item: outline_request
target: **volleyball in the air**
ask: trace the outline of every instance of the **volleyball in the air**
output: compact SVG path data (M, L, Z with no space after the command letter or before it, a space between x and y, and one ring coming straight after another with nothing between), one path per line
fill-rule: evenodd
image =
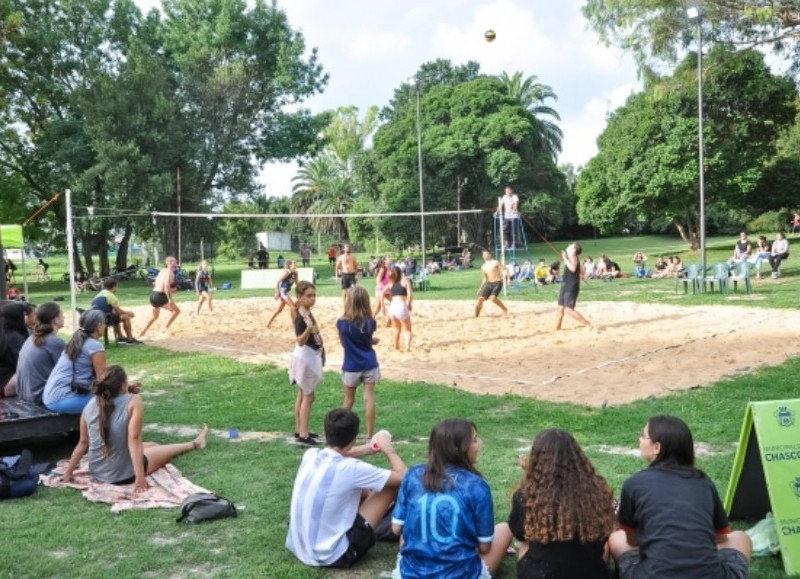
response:
M494 30L490 29L484 33L484 37L486 41L491 43L492 42L496 39L496 34Z

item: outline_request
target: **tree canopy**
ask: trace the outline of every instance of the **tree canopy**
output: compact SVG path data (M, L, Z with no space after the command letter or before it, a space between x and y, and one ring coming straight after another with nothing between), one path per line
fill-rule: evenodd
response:
M26 190L41 202L67 187L72 187L76 206L106 208L175 211L179 187L183 210L210 210L230 199L250 197L259 192L253 178L264 161L300 157L317 147L327 116L314 116L296 104L322 90L327 80L314 50L307 54L303 35L293 30L278 4L257 0L251 9L243 0L163 0L163 15L156 9L144 16L130 0L9 0L0 4L3 39L0 67L0 167L22 179ZM88 269L93 270L92 249L101 255L101 269L110 231L117 229L158 237L166 251L174 251L177 242L174 223L162 218L154 228L150 220L118 215L98 216L94 220L78 220L78 234L82 241Z
M668 0L585 0L582 11L590 26L608 44L616 45L632 52L641 66L647 66L663 60L673 62L691 42L694 28L687 15L686 9L691 3ZM800 70L800 7L796 0L778 0L766 2L759 0L704 0L693 3L702 8L706 34L710 41L725 43L740 49L763 47L784 55L796 71Z
M511 96L501 80L480 75L476 63L454 67L448 60L424 64L416 76L417 86L406 83L397 89L392 104L383 111L385 122L375 134L373 149L357 167L362 194L368 198L374 211L394 212L420 210L416 115L416 97L419 89L423 179L426 211L451 210L457 207L457 179L467 178L467 185L462 189L461 207L494 210L503 185L511 183L516 187L524 203L546 193L555 198L562 198L570 193L563 176L555 165L543 134L544 127L516 94ZM420 234L418 219L379 219L371 229L397 246L416 245ZM454 242L455 216L426 222L426 233L432 241ZM464 227L471 241L481 244L487 243L484 218L465 219ZM560 225L569 211L554 217Z
M604 233L616 233L628 225L667 223L677 228L683 238L695 248L698 244L698 125L696 56L689 53L672 76L650 79L642 93L630 97L624 106L611 114L606 128L598 140L599 151L580 175L577 186L579 216L582 222L594 224ZM771 74L762 54L754 50L732 53L723 46L715 46L706 59L707 66L704 81L705 201L713 213L739 212L741 223L747 222L747 198L759 186L767 161L774 155L776 139L794 120L797 91L791 79Z

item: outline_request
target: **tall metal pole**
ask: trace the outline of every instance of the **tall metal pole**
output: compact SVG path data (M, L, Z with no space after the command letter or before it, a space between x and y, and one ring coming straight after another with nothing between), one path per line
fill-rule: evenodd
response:
M178 226L177 231L178 246L177 251L178 264L182 268L182 254L181 231L181 181L180 170L179 166L176 170L177 182L177 222Z
M418 142L418 159L419 181L420 210L421 230L422 269L426 267L426 241L425 228L424 205L423 165L422 162L421 136L420 98L420 89L419 82L416 82L416 123Z
M707 264L706 246L705 215L704 165L704 135L703 127L704 123L703 112L703 79L702 56L703 47L702 24L702 11L700 7L690 6L686 12L688 17L696 23L697 29L698 46L697 51L698 65L698 152L699 174L699 202L700 206L699 229L702 275L705 276Z
M67 243L70 296L70 307L72 312L73 332L78 326L78 318L75 281L75 265L74 261L75 249L72 206L72 198L70 189L65 189L66 216L66 221Z
M704 147L703 114L703 82L702 53L703 49L702 34L702 18L698 17L697 23L698 41L698 128L699 164L699 184L700 206L700 234L701 264L705 275L707 265L706 254L705 207L704 182Z
M7 299L7 294L6 279L5 268L0 279L0 301L3 301ZM5 266L5 256L4 249L2 243L2 233L0 230L0 258L2 259L4 266Z

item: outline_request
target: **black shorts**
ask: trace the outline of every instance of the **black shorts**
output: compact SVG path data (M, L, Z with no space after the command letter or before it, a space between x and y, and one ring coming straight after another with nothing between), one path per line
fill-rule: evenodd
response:
M150 304L155 308L160 308L164 306L169 302L169 298L166 293L153 291L150 296Z
M558 304L559 305L567 308L574 309L576 305L578 296L578 291L572 291L562 286L562 289L559 295Z
M121 320L120 316L116 313L112 311L109 315L108 313L108 318L111 324L115 326L119 324Z
M337 560L328 567L348 569L364 557L365 554L375 545L376 541L375 533L370 525L361 515L357 513L353 526L347 531L346 535L348 542L348 550Z
M109 484L116 485L122 485L133 484L135 481L135 475L128 478L118 481ZM145 475L146 475L149 464L148 458L144 454L142 457Z
M502 288L502 282L497 282L488 282L484 284L481 290L481 298L487 299L491 297L498 297Z
M356 285L356 274L346 273L341 273L341 289L346 290Z

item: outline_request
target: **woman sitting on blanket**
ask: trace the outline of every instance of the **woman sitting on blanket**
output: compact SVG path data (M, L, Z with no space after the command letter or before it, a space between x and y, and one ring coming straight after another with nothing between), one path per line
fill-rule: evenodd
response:
M92 476L104 482L119 485L135 483L135 492L148 490L148 484L145 477L164 466L177 456L188 452L206 447L208 427L204 424L199 435L191 442L163 445L142 442L144 411L142 400L138 393L141 385L137 382L129 383L123 367L114 365L107 367L92 387L94 394L82 413L80 423L80 438L63 476L64 481L73 481L73 473L81 458L88 452L88 467Z

